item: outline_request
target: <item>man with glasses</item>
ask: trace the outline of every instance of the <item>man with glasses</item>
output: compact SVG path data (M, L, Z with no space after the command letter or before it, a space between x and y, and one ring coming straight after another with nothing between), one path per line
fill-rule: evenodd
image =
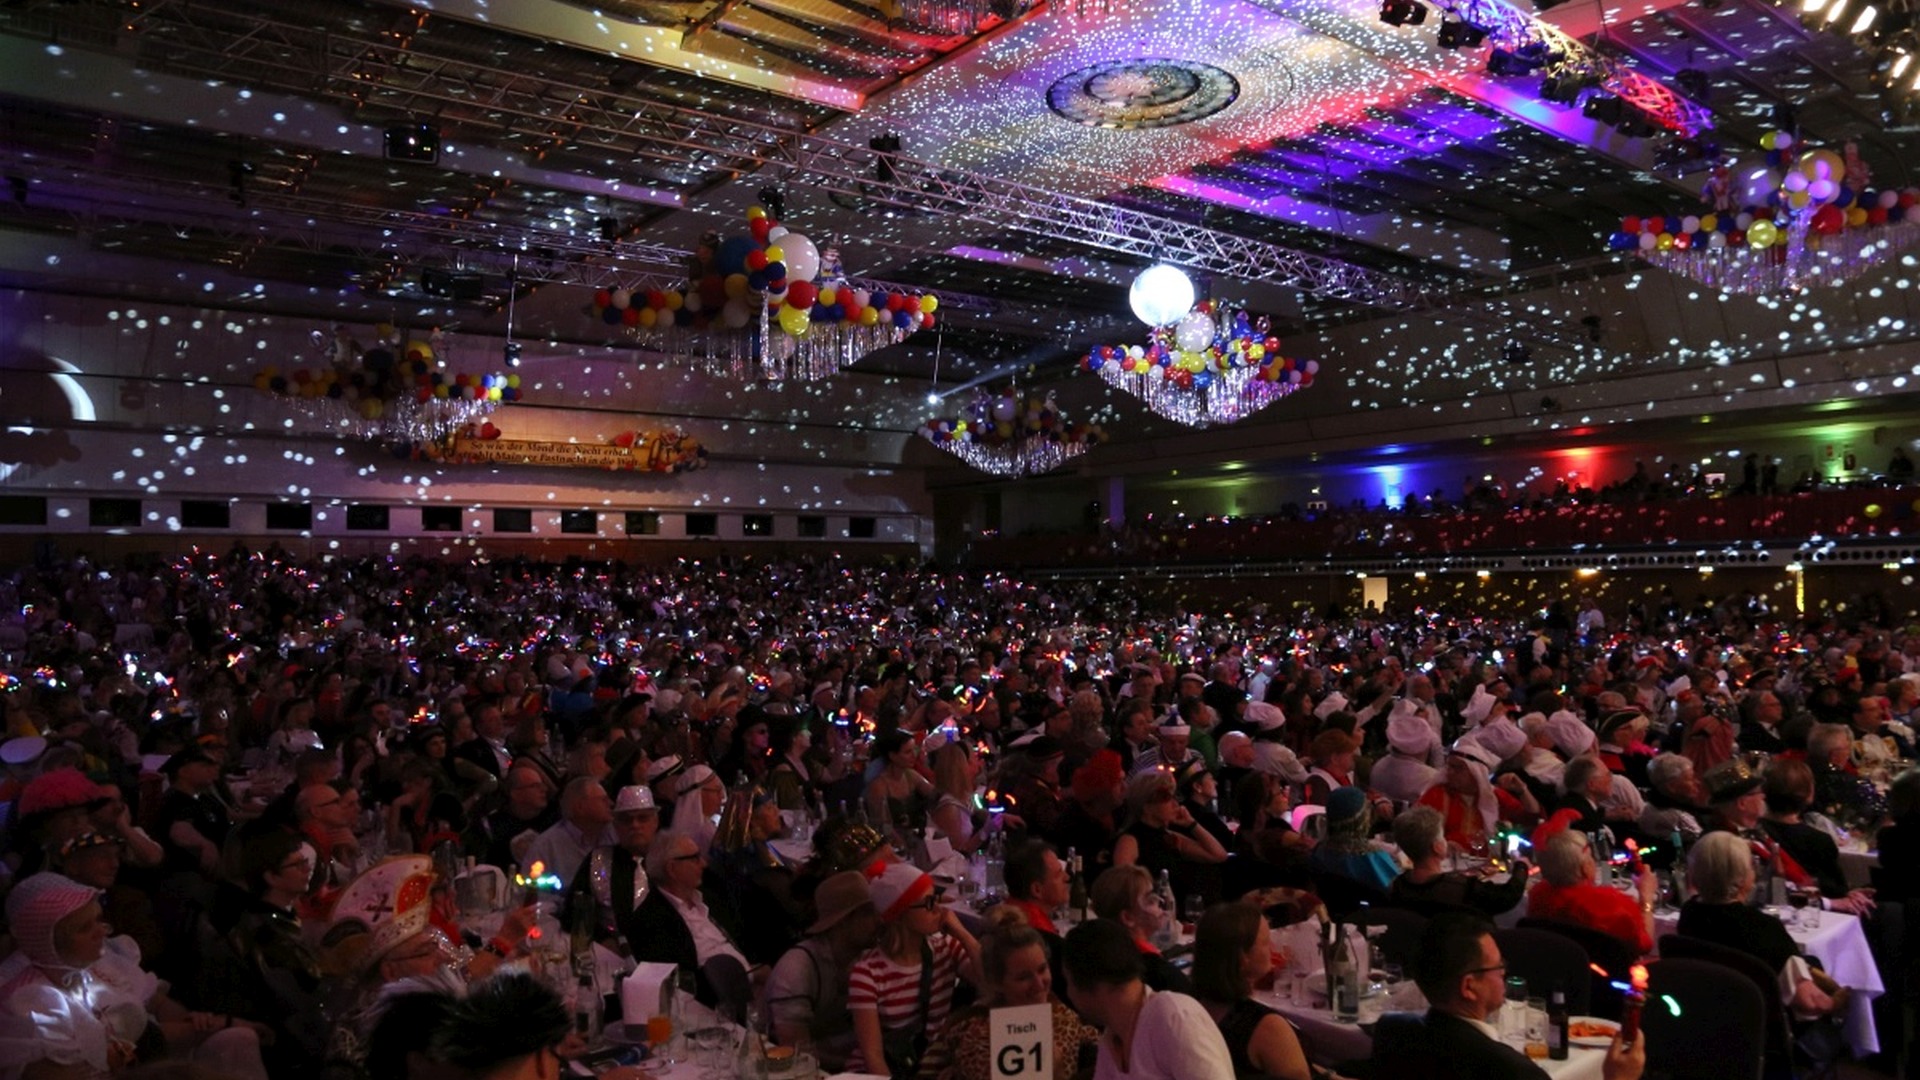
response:
M1546 1080L1549 1074L1522 1053L1501 1041L1492 1019L1505 1000L1506 965L1493 935L1493 924L1479 915L1447 912L1431 919L1423 932L1414 968L1415 981L1431 1005L1423 1018L1396 1016L1385 1018L1376 1030L1371 1064L1373 1075L1404 1080ZM1645 1068L1644 1038L1624 1045L1617 1034L1603 1062L1604 1080L1638 1080Z
M677 964L682 972L697 972L696 995L700 1001L739 1021L751 992L750 964L738 943L742 940L741 925L721 890L706 888L706 856L697 841L681 832L668 831L655 838L646 856L646 873L652 888L647 898L619 923L635 960Z
M511 768L503 785L504 802L497 810L477 819L467 838L467 848L479 861L506 871L509 867L522 862L520 856L538 835L558 821L558 812L551 802L552 789L539 769L529 764Z

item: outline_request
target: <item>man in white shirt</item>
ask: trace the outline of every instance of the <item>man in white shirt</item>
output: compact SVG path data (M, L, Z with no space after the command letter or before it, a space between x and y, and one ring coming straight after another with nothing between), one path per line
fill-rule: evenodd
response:
M1112 920L1098 919L1082 924L1066 935L1063 960L1072 1004L1088 1020L1102 1029L1094 1080L1221 1080L1235 1075L1234 1063L1216 1023L1197 1000L1181 993L1152 991L1144 985L1141 955L1128 931Z
M620 925L636 961L670 963L697 974L696 993L700 1001L741 1023L762 969L751 970L741 947L738 920L718 892L711 898L702 890L707 861L699 843L690 836L671 831L660 834L647 851L646 871L654 890Z
M559 877L563 889L569 884L593 850L617 842L612 829L612 801L602 785L590 777L583 776L572 779L563 790L560 802L561 820L537 836L524 854L525 865L543 864L543 873Z

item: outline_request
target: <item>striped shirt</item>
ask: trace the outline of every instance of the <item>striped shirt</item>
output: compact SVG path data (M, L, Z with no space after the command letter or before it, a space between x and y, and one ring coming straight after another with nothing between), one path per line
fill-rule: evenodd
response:
M914 1027L918 1014L921 973L918 957L910 968L896 963L877 948L857 959L850 972L847 1002L849 1010L876 1009L883 1032ZM968 954L958 940L938 932L927 939L934 959L928 1010L924 1030L929 1038L941 1029L951 1010L954 991ZM857 1047L848 1063L849 1072L877 1071L868 1067Z

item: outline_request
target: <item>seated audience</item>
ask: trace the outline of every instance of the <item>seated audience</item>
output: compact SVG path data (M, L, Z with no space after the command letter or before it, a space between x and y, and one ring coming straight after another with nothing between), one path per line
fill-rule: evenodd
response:
M1568 829L1552 833L1536 851L1543 879L1533 886L1528 896L1529 917L1556 919L1597 930L1618 939L1637 956L1653 951L1654 928L1653 911L1659 896L1658 880L1650 869L1643 866L1634 883L1638 901L1611 887L1594 884L1598 864L1586 834Z
M1506 965L1493 935L1494 926L1482 916L1450 912L1432 918L1424 930L1415 957L1413 976L1430 1005L1415 1030L1388 1037L1384 1025L1375 1041L1370 1065L1374 1076L1399 1080L1546 1080L1549 1074L1524 1054L1500 1040L1492 1022L1505 1001ZM1645 1039L1626 1044L1617 1033L1608 1049L1601 1073L1606 1080L1637 1080L1647 1067Z
M1402 855L1413 864L1390 883L1389 896L1394 905L1431 915L1451 910L1472 909L1490 917L1512 910L1526 894L1530 866L1524 861L1515 861L1505 882L1495 882L1479 872L1446 871L1445 864L1450 849L1439 812L1428 806L1417 806L1397 816L1393 825L1394 840Z
M1168 924L1174 913L1166 911L1156 892L1154 877L1140 866L1112 867L1097 878L1091 890L1091 905L1095 916L1127 929L1134 950L1140 954L1143 977L1154 990L1175 990L1183 993L1190 992L1191 983L1187 977L1164 956L1154 940Z
M645 865L651 888L646 898L621 923L621 931L635 960L676 964L682 971L696 972L696 998L737 1018L742 1017L749 993L749 962L740 944L743 934L739 916L726 901L724 892L706 880L707 855L697 840L676 830L660 834L650 847Z
M814 892L815 920L807 929L807 936L778 959L768 979L766 990L772 1036L779 1045L810 1046L824 1071L843 1072L857 1043L852 1014L848 1008L848 982L853 963L868 949L881 925L873 905L866 875L858 871L842 871L824 880Z
M932 878L908 864L890 863L870 878L871 900L881 920L880 942L855 961L849 975L848 1004L856 1039L847 1070L855 1072L886 1072L898 1080L914 1075L930 1041L950 1016L954 994L961 978L978 984L979 946L952 909L941 906ZM930 990L923 998L923 980Z
M1241 902L1210 907L1198 921L1194 946L1193 993L1217 1024L1231 1056L1236 1076L1270 1077L1279 1080L1311 1080L1306 1056L1292 1024L1280 1013L1252 999L1253 987L1272 971L1273 961L1267 923L1260 909L1252 903Z
M1821 970L1810 967L1778 918L1746 903L1756 884L1752 853L1748 845L1737 836L1723 831L1704 835L1688 855L1688 881L1694 895L1683 905L1677 932L1752 955L1780 975L1782 1001L1803 1017L1833 1014L1845 1005L1839 986Z
M1814 798L1813 772L1803 760L1783 759L1772 762L1765 773L1762 790L1767 808L1759 823L1760 829L1813 880L1827 908L1865 916L1874 911L1873 893L1851 889L1842 870L1838 846L1832 834L1806 820Z
M1066 937L1064 964L1071 1003L1081 1016L1102 1030L1094 1074L1096 1080L1221 1080L1234 1074L1234 1063L1215 1022L1198 1001L1181 992L1155 990L1143 982L1140 955L1129 947L1130 931L1108 920L1098 918L1075 928Z
M1083 1055L1091 1058L1099 1033L1052 993L1052 963L1045 940L1025 919L1022 909L1000 905L987 913L987 927L980 942L981 993L977 1004L954 1013L930 1043L918 1069L919 1080L987 1080L996 1075L991 1054L992 1034L989 1023L992 1009L1048 1004L1052 1015L1052 1080L1070 1080L1080 1074Z
M1372 826L1371 809L1365 794L1359 788L1348 786L1335 789L1328 798L1326 813L1326 838L1316 845L1309 857L1309 866L1317 880L1330 876L1349 880L1364 888L1384 893L1402 868L1391 851L1371 838Z

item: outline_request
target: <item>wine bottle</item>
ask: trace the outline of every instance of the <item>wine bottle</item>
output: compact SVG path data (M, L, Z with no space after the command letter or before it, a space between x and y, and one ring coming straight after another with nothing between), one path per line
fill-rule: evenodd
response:
M1086 883L1084 879L1081 858L1071 846L1068 850L1067 867L1070 880L1070 891L1069 906L1076 919L1083 922L1087 920L1090 899Z
M1547 1033L1548 1057L1553 1060L1566 1060L1569 1055L1569 1012L1564 990L1556 988L1551 995L1547 1017Z

